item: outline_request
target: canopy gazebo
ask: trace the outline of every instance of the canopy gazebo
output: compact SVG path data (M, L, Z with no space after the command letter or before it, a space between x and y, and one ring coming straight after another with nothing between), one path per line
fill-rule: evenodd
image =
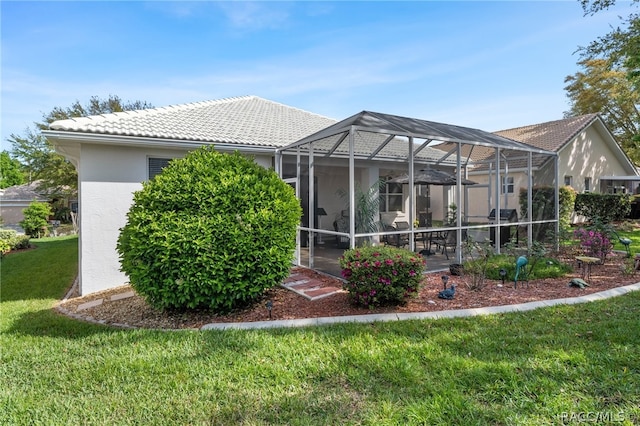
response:
M483 187L488 193L489 207L499 209L502 204L503 176L509 169L507 159L524 159L527 165L527 205L531 206L533 181L531 170L532 155L553 156L553 179L556 195L558 188L557 154L481 130L405 117L364 111L276 151L276 169L281 177L295 186L297 195L301 198L306 217L300 227L300 235L308 234L308 267L314 268L314 249L318 244L316 236L334 236L348 239L349 247L355 247L358 242L364 240L376 243L385 233L379 230L373 232L356 228L356 216L358 209L356 193L380 184L380 210L371 214L381 221L391 216L400 216L410 224L408 232L412 236L426 230L417 228L416 206L420 206L419 180L416 171L432 168L447 172L455 179L442 183L451 189L442 196L450 196L457 207L454 224L443 224L445 230L467 230L476 227L463 217L469 202L467 187ZM349 222L346 230L329 229L320 226L319 217L313 214L319 207ZM481 163L490 165L491 172L487 181L482 185L469 185L468 172ZM555 200L555 215L535 222L529 212L518 225L526 226L530 238L532 224L553 222L558 232L558 196ZM500 251L501 218L498 214L492 226L496 235L496 251ZM348 202L341 206L337 203L335 193L337 188L343 188L349 197ZM394 180L406 176L407 193L391 185ZM480 161L472 161L474 150L486 152ZM461 246L462 232L457 232L457 247ZM409 238L409 249L415 250L414 238ZM456 261L461 262L461 250L456 250Z

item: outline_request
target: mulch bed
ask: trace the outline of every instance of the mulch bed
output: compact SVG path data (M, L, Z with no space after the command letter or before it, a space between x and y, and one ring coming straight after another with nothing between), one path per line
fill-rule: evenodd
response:
M482 290L472 290L467 287L468 277L450 276L448 286L456 285L455 299L449 300L438 299L438 292L443 289L441 273L432 273L425 275L424 284L417 297L409 300L404 306L369 309L357 307L350 304L346 292L340 292L318 300L311 301L285 288L277 287L267 292L262 300L250 307L227 315L219 315L206 311L184 312L162 312L151 307L138 295L117 300L110 298L132 291L128 285L82 297L72 297L60 303L58 307L60 311L75 318L119 326L158 329L195 329L209 323L234 322L248 322L387 313L414 312L425 312L507 305L580 296L640 282L639 275L631 276L622 274L623 255L615 255L603 265L593 265L590 286L583 289L568 286L570 279L581 276L578 271L561 278L519 282L516 289L511 281L503 284L499 281L488 280ZM336 278L303 268L295 268L296 272L319 281L326 287L341 287L341 281ZM81 310L77 307L102 298L102 304ZM270 314L266 307L267 300L271 302L272 308Z

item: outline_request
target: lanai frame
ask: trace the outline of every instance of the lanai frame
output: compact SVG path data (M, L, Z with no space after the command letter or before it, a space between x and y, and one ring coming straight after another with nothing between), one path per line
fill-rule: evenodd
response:
M555 188L555 217L533 221L532 208L528 209L526 220L520 221L518 225L527 227L527 244L530 249L533 236L532 225L540 223L555 223L555 245L558 245L559 225L559 173L557 153L544 150L481 130L411 118L373 112L363 111L287 146L276 150L275 168L283 178L284 162L295 158L295 189L299 196L303 166L308 169L308 212L316 212L314 173L316 164L342 162L348 164L349 224L349 233L329 231L319 228L313 213L309 215L308 226L300 226L298 235L305 231L309 233L309 267L313 268L314 234L325 234L349 237L349 247L354 248L358 238L377 238L389 233L381 232L356 233L355 215L356 161L365 167L378 167L384 164L403 164L409 177L409 188L414 188L414 178L416 167L455 167L456 181L455 202L458 207L463 204L463 188L460 178L468 178L468 170L478 164L461 155L464 146L470 154L476 147L493 153L482 161L490 164L495 173L489 181L489 196L493 208L500 212L502 170L508 171L508 161L525 159L527 163L527 205L532 207L532 190L533 184L532 155L550 156L553 160L553 184ZM462 230L473 229L477 226L463 224L463 211L458 208L454 227L438 228L444 230L457 230L457 246L461 247ZM410 237L425 230L415 230L415 190L409 190L409 211ZM501 219L497 213L493 226L495 230L495 251L500 254L500 243ZM436 147L443 142L455 148L444 151ZM456 262L461 263L462 250L456 250ZM415 250L414 238L409 238L409 248ZM468 192L464 192L465 209L468 203Z

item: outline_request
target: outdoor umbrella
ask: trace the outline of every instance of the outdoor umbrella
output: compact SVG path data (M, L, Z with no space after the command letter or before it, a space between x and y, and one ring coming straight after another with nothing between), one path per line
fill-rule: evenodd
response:
M435 169L423 169L414 175L414 184L419 185L438 185L442 186L449 185L456 185L456 176L447 172ZM388 181L393 183L408 184L409 182L409 176L405 174L405 175L394 178ZM464 185L473 185L478 183L464 178L462 178L461 184ZM427 255L433 254L428 247L426 248L419 253Z
M456 185L456 176L447 172L435 169L425 169L419 171L414 177L414 184L425 185ZM409 182L409 175L404 175L390 180L389 182L395 183L408 184ZM473 185L478 183L464 178L463 178L461 183L464 185Z

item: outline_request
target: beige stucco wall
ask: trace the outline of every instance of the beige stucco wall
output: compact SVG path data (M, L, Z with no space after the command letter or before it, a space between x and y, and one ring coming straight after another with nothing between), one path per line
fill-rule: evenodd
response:
M18 225L24 218L23 210L29 207L30 201L0 201L0 216L2 219L3 226Z
M496 206L497 189L501 187L496 185L496 177L493 173L490 178L488 174L477 175L469 175L469 179L478 183L465 188L468 193L468 216L470 222L487 223L489 213ZM528 184L528 179L526 174L521 171L512 171L505 175L503 170L500 177L506 176L514 180L514 189L513 193L508 193L500 194L500 209L516 209L520 218L519 195L519 188L526 188Z
M585 191L585 178L591 178L591 191L598 191L600 187L599 176L631 174L629 168L624 165L620 150L611 145L612 141L601 124L595 123L576 136L571 142L561 149L558 156L559 186L564 186L566 176L571 176L572 186L578 193ZM511 172L507 175L514 178L514 194L501 194L500 208L516 208L520 218L519 193L521 188L527 188L528 179L525 171L520 170ZM492 184L492 196L488 197L488 192L481 193L472 188L470 192L470 215L480 217L487 214L487 200L493 207L495 200L495 182ZM534 185L554 185L555 175L554 159L550 158L540 170L534 171ZM489 177L485 174L473 174L468 177L481 184L486 184Z
M629 169L624 166L620 158L619 150L606 141L601 129L591 125L560 151L558 158L560 186L564 186L565 176L572 176L572 187L579 193L585 191L585 178L591 178L591 191L599 191L600 185L599 176L626 175L631 174ZM553 168L551 164L535 174L537 183L543 183L548 184L553 181Z

